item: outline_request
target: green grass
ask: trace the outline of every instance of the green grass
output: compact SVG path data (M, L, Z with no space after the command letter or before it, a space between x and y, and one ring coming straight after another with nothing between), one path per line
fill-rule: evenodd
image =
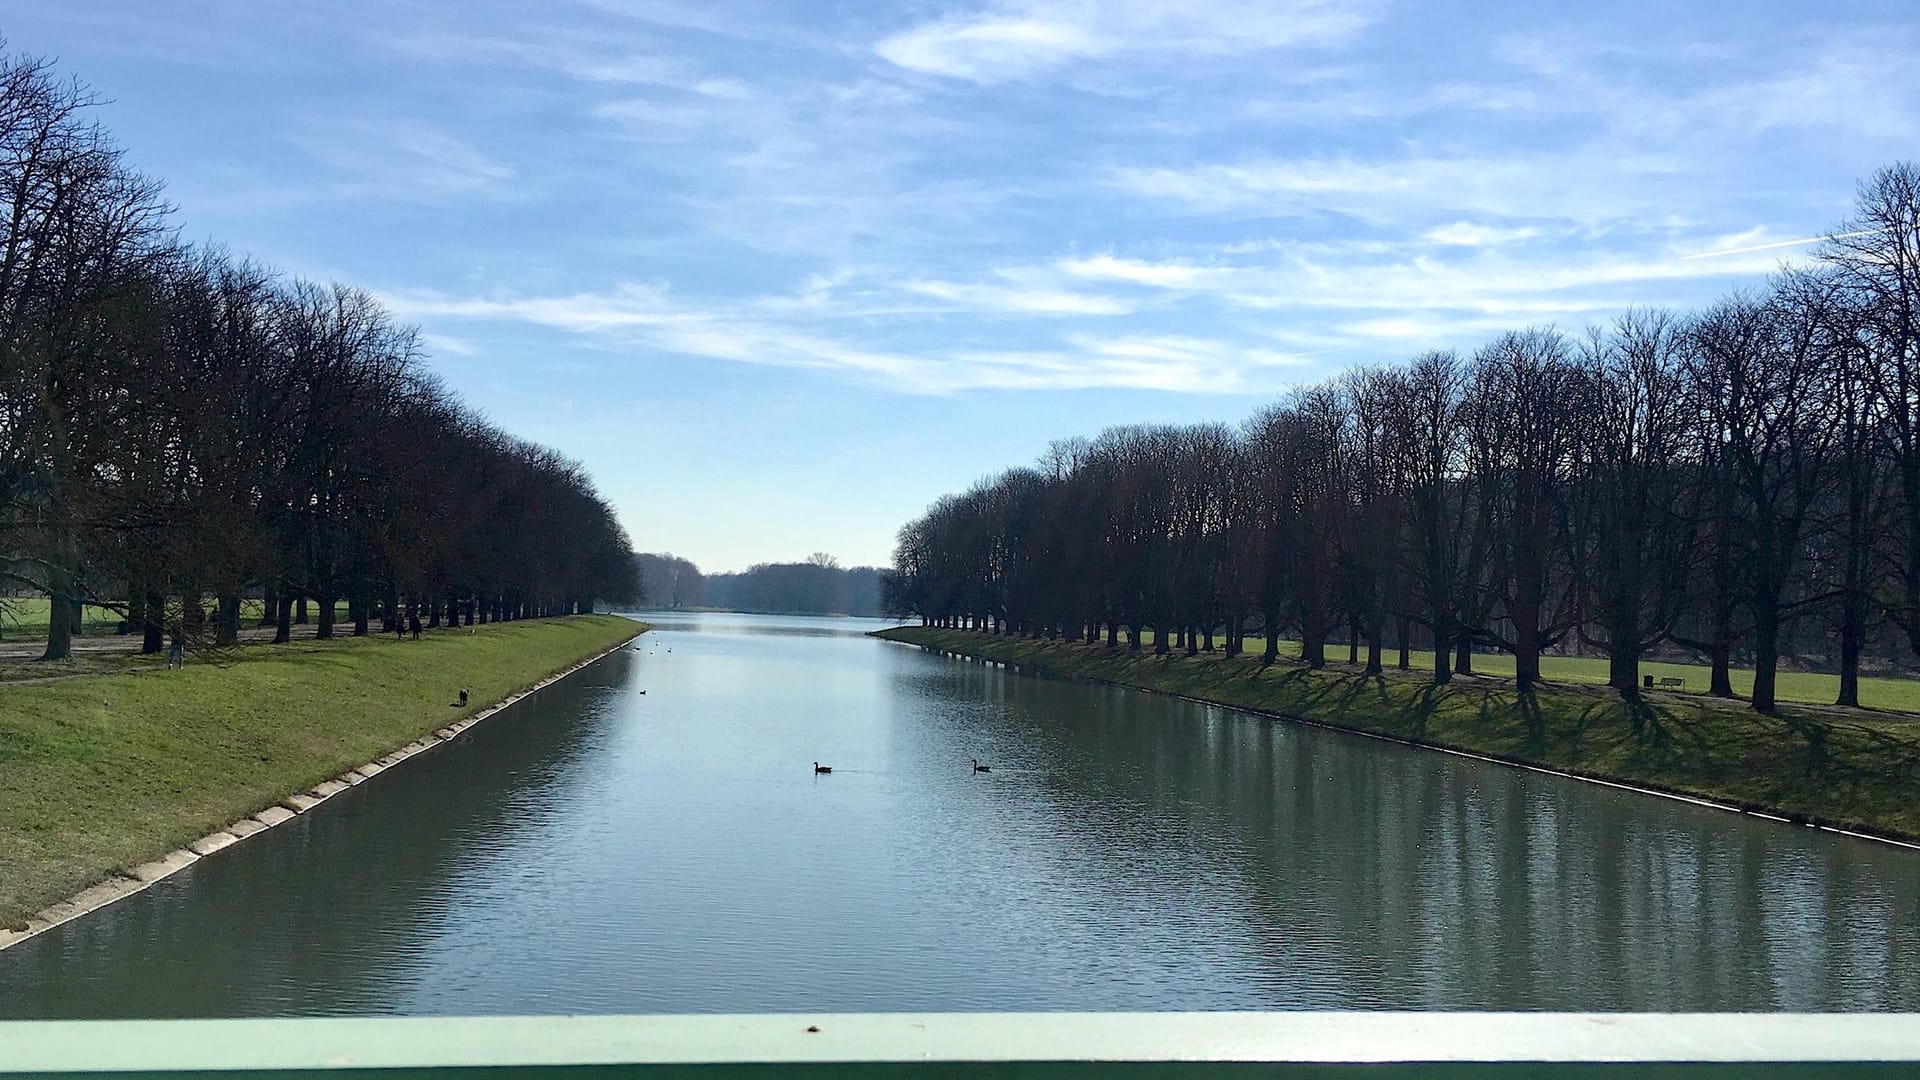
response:
M50 602L44 597L0 597L0 641L25 641L44 638L48 630ZM95 605L83 605L80 636L108 636L116 633L121 617L117 611ZM241 603L241 627L258 625L263 613L263 600L245 598ZM336 622L345 623L349 619L347 601L336 601ZM308 624L317 622L318 604L308 602ZM211 608L211 599L205 602Z
M1860 680L1860 702L1866 708L1920 713L1920 679L1864 675ZM1818 705L1832 704L1838 697L1839 677L1835 674L1796 671L1783 668L1778 672L1776 697L1781 701ZM1608 679L1608 663L1604 658L1543 655L1540 661L1543 680L1604 686ZM1704 693L1710 686L1710 667L1684 662L1643 661L1639 667L1643 675L1682 678L1687 692ZM1515 672L1512 654L1476 652L1473 657L1474 674L1510 679ZM1739 695L1750 695L1754 673L1749 667L1730 670L1731 687ZM1410 670L1431 673L1433 661L1431 651L1409 650ZM1328 661L1342 667L1349 651L1344 640L1327 644ZM1284 639L1278 643L1282 658L1298 659L1301 643ZM1383 654L1384 663L1391 669L1398 663L1398 650L1390 647ZM1250 635L1246 647L1257 655L1264 647L1264 640ZM1156 639L1153 630L1142 631L1143 649L1149 649ZM1359 649L1362 660L1367 656L1364 641Z
M903 627L875 634L993 660L1029 664L1042 670L1164 692L1646 786L1871 832L1920 840L1920 721L1908 716L1783 707L1778 716L1762 716L1736 703L1682 695L1657 695L1634 707L1606 688L1564 684L1538 690L1530 707L1507 684L1470 679L1435 688L1415 674L1370 678L1352 670L1320 670L1213 655L1160 657L1075 643L1036 641L964 631Z
M296 792L390 751L640 632L645 626L619 616L599 615L489 624L470 634L430 632L418 642L377 637L242 648L237 662L222 666L189 664L184 670L109 675L0 689L0 925L19 925L32 912L127 867L138 865ZM447 707L461 686L472 691L467 709Z
M44 638L48 630L50 602L45 597L0 597L0 641L22 641ZM88 636L114 633L120 620L119 614L108 609L92 605L84 605L81 634Z

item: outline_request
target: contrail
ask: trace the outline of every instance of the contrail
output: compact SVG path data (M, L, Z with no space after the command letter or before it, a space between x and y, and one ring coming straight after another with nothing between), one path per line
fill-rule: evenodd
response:
M1886 231L1885 229L1870 229L1844 233L1816 236L1699 253L1682 257L1680 261L1687 261L1806 245L1828 240L1872 235Z

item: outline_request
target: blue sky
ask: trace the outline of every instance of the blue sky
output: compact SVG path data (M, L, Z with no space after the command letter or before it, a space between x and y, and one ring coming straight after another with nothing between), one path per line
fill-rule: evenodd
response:
M1912 3L1416 3L1409 0L850 2L65 3L12 3L0 22L13 50L52 56L110 100L101 113L138 166L165 179L187 237L217 241L293 272L366 285L424 331L435 370L498 423L585 461L642 550L677 551L714 570L828 550L847 562L885 562L895 529L934 496L1036 455L1051 439L1125 422L1239 419L1292 384L1529 324L1577 330L1632 304L1690 305L1763 275L1845 216L1857 178L1920 147L1920 16Z

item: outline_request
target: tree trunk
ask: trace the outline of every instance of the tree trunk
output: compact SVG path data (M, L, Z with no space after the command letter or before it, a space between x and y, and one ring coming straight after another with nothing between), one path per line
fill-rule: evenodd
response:
M1473 673L1472 662L1472 635L1463 629L1457 640L1455 667L1456 672L1463 675L1469 675Z
M279 590L275 588L267 588L264 592L263 597L261 615L257 625L261 628L275 625L277 621L277 614L279 603Z
M150 591L146 593L142 608L142 654L149 655L158 654L165 649L164 623L165 617L165 596L155 591Z
M310 619L308 603L308 598L303 591L297 598L295 607L294 622L299 625L307 625Z
M1608 637L1609 673L1609 686L1629 700L1637 699L1640 691L1639 661L1641 632L1638 605L1634 597L1616 593L1603 620Z
M1710 694L1724 698L1735 698L1730 679L1731 647L1728 641L1722 639L1714 643L1710 651Z
M1751 701L1753 710L1764 713L1774 712L1777 676L1779 620L1777 607L1762 604L1753 612L1755 628L1754 651L1754 680Z
M318 618L315 637L322 640L330 639L334 636L336 596L329 590L322 590L314 597Z
M74 631L73 607L71 599L77 576L71 567L69 558L59 557L67 554L64 545L48 569L49 610L49 624L46 646L41 660L62 660L71 657L71 641Z
M294 599L283 590L278 597L275 634L272 643L286 643L290 641L294 604Z
M1515 686L1519 693L1530 693L1539 679L1539 620L1540 608L1536 599L1525 597L1515 602L1512 611L1514 630Z
M1865 612L1858 593L1850 592L1843 601L1840 639L1840 687L1836 705L1859 707L1859 669L1863 644Z
M218 597L217 608L216 645L231 646L237 644L239 630L241 599L238 594L223 594Z
M1323 606L1317 599L1310 599L1302 612L1301 639L1301 659L1311 669L1322 669L1326 662L1326 652L1325 647L1328 629Z
M1609 686L1621 694L1624 699L1635 700L1640 696L1638 651L1633 645L1621 644L1616 641L1609 649Z

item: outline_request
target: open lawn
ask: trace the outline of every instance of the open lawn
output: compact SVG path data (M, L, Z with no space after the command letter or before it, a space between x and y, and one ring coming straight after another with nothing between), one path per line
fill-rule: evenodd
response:
M50 603L45 597L0 597L0 641L18 641L44 638L48 629ZM83 605L82 635L113 634L120 620L119 614L108 609L90 605Z
M1025 664L1050 672L1105 681L1544 766L1892 836L1920 839L1920 719L1898 714L1783 706L1778 716L1762 716L1739 704L1697 695L1655 693L1634 707L1606 688L1569 683L1540 689L1529 703L1500 681L1468 678L1434 688L1416 673L1373 678L1338 668L1320 670L1213 655L1161 657L1076 643L1038 641L965 631L902 627L875 635L992 660Z
M184 670L114 674L0 688L0 925L18 926L31 913L115 872L148 860L474 712L645 629L644 625L616 615L594 615L488 624L466 632L431 632L417 642L378 637L242 647L227 665L189 664ZM467 708L449 708L448 701L461 686L472 691Z
M43 639L48 631L50 602L44 597L0 597L0 641L17 641ZM84 637L116 634L121 617L117 611L93 605L83 605L83 618L80 634ZM246 627L256 625L262 616L263 600L249 599L241 601L241 626ZM344 600L335 604L336 622L346 623L348 607ZM308 607L310 624L317 619L318 605L310 602Z

